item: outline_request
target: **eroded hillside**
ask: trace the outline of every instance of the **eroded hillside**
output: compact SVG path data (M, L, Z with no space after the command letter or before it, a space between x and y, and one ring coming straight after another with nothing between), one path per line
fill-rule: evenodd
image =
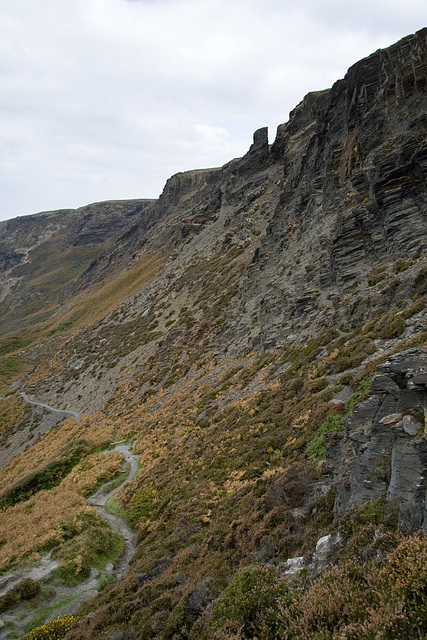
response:
M3 636L12 638L58 614L75 613L58 621L55 637L137 639L414 638L427 631L425 514L424 443L426 310L427 33L425 29L354 65L330 90L307 95L269 146L266 128L257 131L248 153L221 168L191 171L170 177L159 200L102 203L76 211L54 212L11 221L0 228L0 251L3 256L0 361L2 393L0 404L2 530L0 551L5 595L12 576L49 555L58 565L46 583L0 600ZM106 504L136 531L136 548L128 574L117 581L108 566L116 563L124 547L85 499L108 481L120 485L121 464L115 444L128 441L140 460L139 473ZM409 350L419 370L414 381L412 364L392 372L391 382L371 382L377 367L397 353ZM60 602L61 584L71 586L92 579L87 602L77 611L72 599ZM414 467L410 482L418 485L411 493L405 480L408 464ZM77 413L67 420L52 408ZM43 638L43 627L28 638ZM365 406L382 406L381 415Z

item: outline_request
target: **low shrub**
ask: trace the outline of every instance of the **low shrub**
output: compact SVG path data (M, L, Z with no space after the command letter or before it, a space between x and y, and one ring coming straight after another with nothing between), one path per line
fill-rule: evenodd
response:
M398 258L393 264L393 270L395 274L400 273L408 269L410 265L409 261L402 258Z
M307 389L309 393L317 393L328 387L329 383L327 378L325 377L321 377L310 381L307 386Z
M59 485L62 481L79 461L82 457L90 454L90 445L84 440L75 440L68 445L67 452L58 459L51 462L41 469L32 473L25 477L5 492L0 498L0 508L5 509L18 503L26 501L33 495L42 490L49 490Z
M357 507L352 507L340 521L339 530L346 540L346 545L342 552L343 558L356 559L361 563L373 560L384 560L387 553L396 548L401 540L398 529L398 510L384 499L384 497Z
M72 615L67 615L58 618L39 627L33 630L22 638L22 640L58 640L65 637L72 627L78 618Z
M317 580L311 586L299 599L295 599L289 607L282 609L281 615L282 621L282 627L286 632L281 636L287 640L331 640L335 638L341 638L340 630L349 624L363 621L366 617L368 607L372 604L373 596L369 589L369 571L352 563L348 563L340 567L332 567Z
M292 593L285 584L278 582L278 574L270 567L259 565L252 565L244 568L236 574L219 599L212 615L209 625L209 638L226 638L225 633L231 629L239 630L240 637L249 640L255 638L266 640L276 638L279 631L278 608L279 601L284 605L289 604L292 598Z
M372 618L371 624L377 632L381 630L382 637L397 640L403 640L407 638L424 638L427 630L427 537L423 534L419 533L402 541L400 545L389 555L387 564L379 572L375 585L379 598L378 608Z
M343 415L338 413L328 415L328 416L320 426L315 437L313 439L309 444L306 451L307 455L317 461L325 459L326 449L326 444L325 435L334 432L339 432L344 430L342 422Z
M383 280L387 277L387 269L385 263L381 263L376 265L369 275L368 278L368 286L374 286Z
M136 492L133 496L129 504L127 511L127 518L131 526L135 527L145 519L151 516L158 506L159 498L158 491L152 487L144 487Z
M56 575L64 584L73 585L87 578L92 567L101 569L109 562L113 561L123 552L124 544L123 537L114 532L97 516L90 514L85 514L79 522L67 523L62 524L62 531L66 540L56 553L61 564L56 571Z
M424 297L420 297L415 300L415 301L411 306L406 309L401 313L401 317L408 319L415 315L424 309L426 305L426 301Z
M377 332L378 337L384 339L391 339L399 337L403 332L406 326L404 318L401 314L397 316L393 312L393 315L386 314L386 315L379 324Z
M6 610L14 604L22 600L30 600L39 594L41 588L39 582L31 578L26 578L10 589L2 596L0 598L0 613Z

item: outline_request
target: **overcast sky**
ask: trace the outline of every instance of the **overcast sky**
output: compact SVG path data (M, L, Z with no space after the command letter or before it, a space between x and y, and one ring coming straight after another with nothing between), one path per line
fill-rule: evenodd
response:
M426 0L362 0L350 3L339 0L103 0L0 0L0 219L61 208L74 208L99 200L158 197L167 178L179 171L220 165L247 152L255 129L268 125L270 142L274 140L276 129L308 91L328 88L360 59L427 25Z

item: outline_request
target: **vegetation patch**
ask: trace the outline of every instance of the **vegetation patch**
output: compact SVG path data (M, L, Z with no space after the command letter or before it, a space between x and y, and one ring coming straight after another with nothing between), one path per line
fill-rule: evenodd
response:
M219 599L215 608L209 624L209 632L206 638L216 638L237 637L248 640L255 638L265 638L265 633L268 628L269 637L276 638L280 632L280 621L277 612L278 601L282 606L291 602L293 595L284 583L279 581L279 572L273 568L261 565L247 566L236 574Z
M61 526L61 533L65 541L54 555L60 560L60 565L55 573L62 582L69 586L76 584L88 578L92 567L103 569L108 562L113 562L120 556L124 549L124 541L122 536L112 531L103 520L91 513L85 513L79 520L65 521Z
M86 456L90 453L90 446L85 440L78 440L70 443L67 451L59 460L55 460L51 462L42 469L34 472L25 477L4 493L0 498L0 508L3 510L16 504L25 501L38 492L42 490L48 490L58 486L78 462L82 458Z
M325 459L326 451L326 442L325 435L329 434L342 432L344 429L342 421L343 419L343 414L338 413L328 415L328 416L320 426L316 435L309 444L306 451L307 455L317 461Z
M93 514L93 509L85 504L84 493L88 486L95 486L98 477L104 477L109 472L113 478L121 468L122 457L114 451L105 455L99 453L90 455L81 463L77 464L59 485L48 490L44 489L39 491L24 502L19 502L3 511L2 516L0 555L0 567L6 567L12 564L16 564L26 556L36 562L41 554L52 548L60 548L68 538L64 533L63 526L65 522L75 521L78 530L78 522L85 522L86 514Z
M24 636L23 636L22 640L59 640L65 637L79 618L73 615L65 615L34 629Z
M79 329L94 322L106 314L137 290L152 280L162 267L162 256L156 255L143 258L124 273L119 274L105 283L98 285L93 285L83 298L77 297L69 310L60 315L60 319L50 330L62 325L62 330Z
M15 393L0 398L0 442L5 440L8 436L19 424L23 420L24 416L29 416L30 412L30 409L24 406L22 402Z
M0 613L8 609L19 602L25 600L30 600L36 597L40 593L41 587L39 582L31 578L26 578L10 589L2 596L0 596Z
M135 492L131 499L127 509L127 518L131 526L135 527L144 520L152 516L156 509L159 503L159 491L152 487L145 487Z
M0 358L14 352L19 351L23 349L30 344L30 339L18 336L10 336L12 337L4 338L0 339Z
M5 383L9 383L25 373L27 366L21 354L8 354L10 355L0 356L0 381Z

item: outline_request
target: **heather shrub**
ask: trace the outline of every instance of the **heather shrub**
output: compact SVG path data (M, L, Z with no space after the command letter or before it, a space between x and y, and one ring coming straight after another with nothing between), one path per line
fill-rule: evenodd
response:
M340 567L333 567L312 584L300 600L294 600L290 606L281 610L282 629L286 631L283 637L298 640L317 639L327 640L339 637L339 630L349 623L357 623L363 621L366 616L367 609L371 603L372 595L369 589L369 569L350 562Z
M401 640L426 638L427 629L427 539L424 534L418 533L402 540L397 531L396 512L381 499L352 510L341 521L340 531L348 538L348 545L342 552L341 565L332 567L306 586L301 596L284 605L280 601L277 626L281 630L281 639L286 640ZM386 548L393 549L386 555Z
M127 516L130 524L135 527L136 526L145 519L151 516L157 507L159 501L158 492L154 487L144 487L136 492L133 496L129 504L127 512Z
M251 565L240 570L234 577L220 598L213 612L209 627L210 631L209 637L222 638L234 638L268 640L275 638L279 632L280 623L278 615L278 602L284 604L291 601L291 592L286 585L279 583L277 573L270 567L259 565Z
M39 582L31 578L26 578L10 589L2 596L0 598L0 612L3 612L14 604L22 600L30 600L36 596L40 591L41 587Z
M358 620L354 620L343 627L338 637L343 640L419 640L426 637L427 627L427 539L422 533L403 540L397 548L389 554L387 562L383 565L371 564L367 585L367 605L365 615Z
M387 553L396 548L400 541L398 529L398 510L383 498L369 502L361 506L351 508L345 516L340 520L339 530L348 542L342 552L345 557L356 558L362 563L374 559L385 559Z
M317 461L325 459L326 445L325 435L334 432L341 432L344 428L342 422L342 415L338 413L329 415L320 426L315 436L309 444L306 451L307 455Z
M427 630L427 537L421 533L403 540L396 550L389 555L387 564L380 571L375 586L379 596L379 605L372 618L371 624L377 632L381 631L382 637L392 640L424 637Z

